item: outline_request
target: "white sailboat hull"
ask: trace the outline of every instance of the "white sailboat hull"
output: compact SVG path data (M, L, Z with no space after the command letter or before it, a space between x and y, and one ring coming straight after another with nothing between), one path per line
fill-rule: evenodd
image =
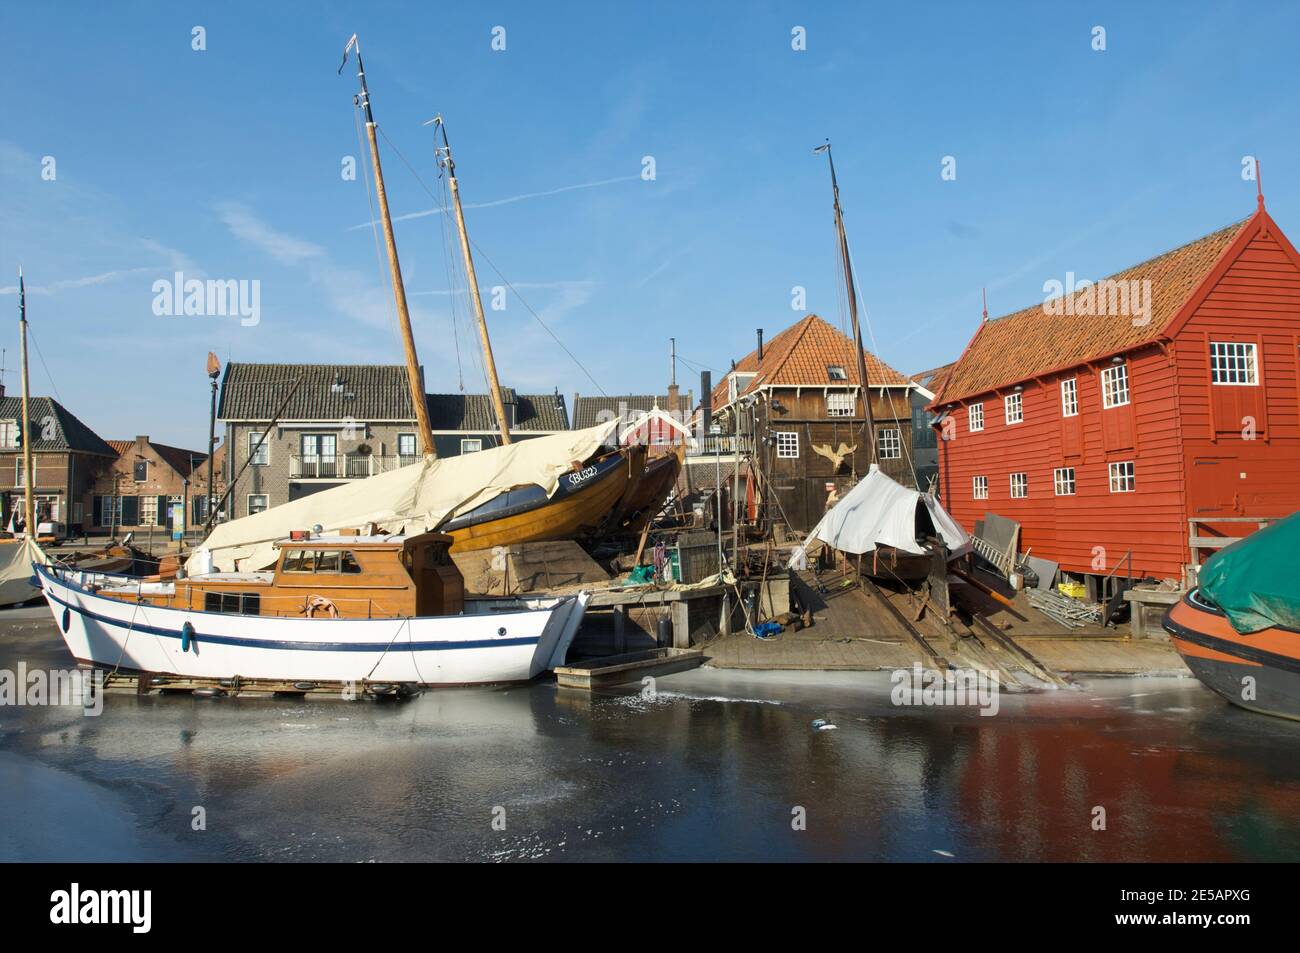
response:
M281 618L181 610L127 602L97 594L79 584L75 575L53 567L38 566L35 573L69 650L77 660L110 670L147 672L196 678L409 683L424 685L461 685L527 681L562 663L585 613L589 595L583 592L532 608L437 617L374 619Z

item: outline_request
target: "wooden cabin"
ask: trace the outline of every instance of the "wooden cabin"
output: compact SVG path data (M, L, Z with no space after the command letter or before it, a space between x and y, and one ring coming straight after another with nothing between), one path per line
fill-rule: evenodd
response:
M941 485L945 507L969 530L990 511L1021 523L1020 549L1095 581L1109 573L1180 579L1185 566L1264 522L1300 508L1300 255L1265 210L1261 197L1252 217L1059 298L983 323L943 382L931 409L940 411Z
M408 537L391 535L366 536L354 535L310 536L277 542L280 555L274 570L262 572L213 573L173 582L143 583L100 589L102 595L170 608L261 616L335 618L398 618L457 614L464 609L463 578L449 556L452 537L433 532Z

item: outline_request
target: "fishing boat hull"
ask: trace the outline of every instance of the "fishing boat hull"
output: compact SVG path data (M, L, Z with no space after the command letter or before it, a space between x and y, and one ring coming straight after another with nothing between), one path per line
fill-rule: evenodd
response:
M680 457L670 454L653 459L648 463L637 487L628 495L623 508L623 532L639 533L646 524L657 516L663 508L666 499L675 486L682 464Z
M597 535L607 526L610 517L625 493L633 474L627 451L618 451L562 476L555 492L549 498L541 487L531 486L514 489L444 523L439 529L453 538L453 549L459 551L474 550L529 542L580 538Z
M1199 590L1193 590L1165 613L1163 623L1173 645L1194 675L1204 684L1234 705L1265 714L1300 720L1300 631L1278 625L1244 635L1234 630L1224 613L1198 597Z
M212 679L409 683L430 686L525 682L562 663L581 622L589 597L586 593L515 608L500 606L490 612L430 617L372 619L267 617L165 608L103 596L78 583L76 576L54 567L34 566L37 579L70 652L80 662L107 669Z

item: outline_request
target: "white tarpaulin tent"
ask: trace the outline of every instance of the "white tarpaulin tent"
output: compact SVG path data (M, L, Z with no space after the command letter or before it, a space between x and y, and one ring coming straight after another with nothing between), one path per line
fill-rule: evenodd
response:
M209 571L259 570L271 567L277 558L273 542L287 538L292 530L310 529L318 524L324 532L363 527L373 521L388 532L432 530L451 516L470 510L514 487L536 484L553 494L560 478L576 462L585 461L607 442L617 425L616 420L590 428L518 441L509 445L443 459L432 459L329 489L217 526L187 562L186 569L191 575Z
M809 534L807 540L793 553L788 566L793 567L805 561L808 546L817 539L842 552L860 554L870 552L880 545L890 546L902 552L919 555L925 552L916 542L916 519L918 505L925 508L937 532L953 555L960 555L970 547L969 536L932 496L902 486L873 465L869 473L829 510Z
M40 590L32 586L29 580L33 577L32 563L49 564L49 559L40 547L29 537L0 543L0 606L15 605L40 596Z

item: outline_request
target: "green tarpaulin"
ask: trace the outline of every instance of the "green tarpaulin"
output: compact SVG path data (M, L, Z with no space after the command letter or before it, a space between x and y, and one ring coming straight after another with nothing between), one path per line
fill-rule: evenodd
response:
M1246 634L1279 625L1300 629L1300 511L1251 535L1219 551L1204 564L1199 575L1201 594L1224 611L1236 632Z

